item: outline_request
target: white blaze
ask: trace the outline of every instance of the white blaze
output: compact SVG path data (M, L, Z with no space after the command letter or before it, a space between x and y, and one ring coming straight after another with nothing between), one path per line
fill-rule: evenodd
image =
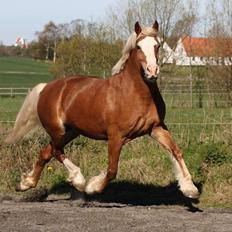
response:
M145 71L147 72L148 76L156 76L158 73L158 64L157 59L155 53L155 46L159 45L158 44L157 39L156 41L154 37L150 37L148 36L138 42L138 46L140 47L144 54L146 58L147 66Z

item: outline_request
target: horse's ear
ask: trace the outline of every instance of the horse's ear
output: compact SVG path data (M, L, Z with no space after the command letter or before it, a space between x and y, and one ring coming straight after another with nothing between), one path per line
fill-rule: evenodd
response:
M157 32L159 31L159 25L157 21L158 20L156 20L153 25L153 29Z
M137 35L138 36L141 32L142 30L140 25L138 21L135 23L135 31Z

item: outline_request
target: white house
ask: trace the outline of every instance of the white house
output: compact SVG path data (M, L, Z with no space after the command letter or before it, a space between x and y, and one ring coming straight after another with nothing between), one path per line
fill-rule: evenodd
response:
M196 38L187 36L178 40L176 48L174 52L174 56L173 60L176 65L186 66L193 65L200 66L209 64L210 65L232 65L232 39L224 38L212 39L214 38Z
M163 59L162 57L162 63L169 64L173 64L174 62L175 57L175 53L174 52L166 42L164 42L162 46L163 53L162 55Z
M15 45L13 46L23 48L27 48L27 44L25 39L21 37L16 37Z

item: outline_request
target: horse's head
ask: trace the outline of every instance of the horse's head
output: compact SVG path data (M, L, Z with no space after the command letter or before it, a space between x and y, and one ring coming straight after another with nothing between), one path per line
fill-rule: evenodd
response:
M158 32L159 26L157 21L156 20L152 27L141 28L138 22L136 22L135 27L135 31L137 35L136 44L136 46L137 58L141 65L142 65L144 76L147 80L156 80L158 76L159 72L158 58L158 54L160 45L160 39L157 34Z

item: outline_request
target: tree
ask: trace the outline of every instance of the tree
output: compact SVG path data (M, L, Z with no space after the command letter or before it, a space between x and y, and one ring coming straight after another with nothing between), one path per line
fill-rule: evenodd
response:
M160 35L165 42L167 38L171 37L173 33L178 37L184 33L188 32L190 26L192 26L196 22L197 16L197 12L195 7L193 6L196 1L190 0L187 2L190 4L186 4L186 1L178 0L129 0L125 1L119 0L109 10L109 14L108 19L109 23L114 31L114 34L121 38L127 39L130 34L134 31L134 22L139 21L145 25L152 25L155 19L159 22L160 26ZM178 23L179 23L182 22L182 29L177 31L173 31L174 28L178 27ZM188 23L183 23L187 18Z
M51 59L54 61L55 61L56 57L55 50L57 45L58 37L58 29L56 25L51 21L49 23L45 25L43 31L39 32L36 33L38 37L38 43L42 44L46 49L46 53L45 58L46 60Z
M58 38L58 40L64 41L66 39L70 38L72 34L71 30L70 25L69 23L61 23L63 24L59 24L56 26L57 28L56 32L57 34L56 38Z
M111 69L118 59L120 55L122 44L120 41L114 41L112 44L111 32L108 26L102 23L87 23L83 21L81 24L82 26L73 34L68 38L64 40L60 40L56 49L57 53L57 62L52 67L52 73L57 77L62 77L79 74L94 75L104 77L111 74Z
M211 58L214 62L210 61L208 67L208 85L217 89L223 89L230 93L232 88L232 39L232 13L231 9L232 5L232 0L223 0L219 2L212 0L208 2L207 9L205 17L205 36L209 38L212 42L212 58ZM229 102L232 102L231 95L232 94L228 94L229 98ZM225 96L223 92L222 97Z
M46 52L46 48L43 43L35 41L33 41L29 44L28 48L30 56L31 57L37 60L37 59L41 59L44 60Z
M197 9L196 8L197 4L197 0L190 0L186 1L180 0L128 0L126 1L118 0L115 5L111 7L109 11L108 22L115 40L119 38L125 41L134 30L134 25L136 21L140 21L144 25L152 25L155 19L158 20L160 27L159 34L161 38L163 43L167 42L171 48L175 49L178 40L185 35L192 35L194 30L194 26L198 21ZM167 53L162 49L160 49L160 62L162 63L168 60L167 56L164 60L163 58Z

